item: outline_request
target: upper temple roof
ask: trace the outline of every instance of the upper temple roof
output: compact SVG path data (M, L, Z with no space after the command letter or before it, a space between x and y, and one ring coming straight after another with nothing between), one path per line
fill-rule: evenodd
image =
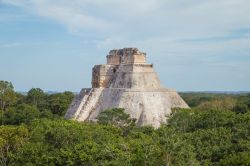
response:
M132 64L137 63L142 64L146 63L146 53L142 52L141 52L136 48L125 48L121 49L115 49L111 50L107 56L107 64L116 64L114 65L121 64Z
M121 55L119 56L126 55L131 55L138 54L142 54L146 55L146 53L142 52L141 52L136 48L124 48L122 49L116 49L110 50L109 55Z

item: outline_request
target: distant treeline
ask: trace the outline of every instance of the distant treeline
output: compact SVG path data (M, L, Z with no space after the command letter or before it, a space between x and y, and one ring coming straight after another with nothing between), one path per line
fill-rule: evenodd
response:
M87 122L81 123L69 120L65 120L63 117L74 96L73 92L67 92L52 94L44 93L40 88L33 88L25 95L15 92L12 83L5 81L0 81L0 117L1 121L0 132L0 165L95 165L184 165L223 165L227 166L244 165L250 165L250 94L231 95L199 93L183 93L181 94L184 99L191 107L191 109L174 109L172 114L169 117L168 124L164 124L158 129L153 129L151 126L139 127L135 125L135 119L132 119L121 109L116 108L103 111L98 118L98 123Z

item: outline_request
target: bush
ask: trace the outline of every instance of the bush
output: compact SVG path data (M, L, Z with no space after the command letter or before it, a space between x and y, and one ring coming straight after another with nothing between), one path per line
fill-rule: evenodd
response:
M98 117L98 122L99 124L108 125L112 125L120 127L131 126L131 125L135 125L135 119L131 119L129 115L123 111L125 110L121 108L112 108L114 109L109 109L101 112Z
M39 118L40 114L39 109L38 111L37 107L25 104L21 104L16 107L11 107L4 111L2 121L3 119L3 124L20 125L18 124L24 123L28 124L29 123L34 120L34 119Z

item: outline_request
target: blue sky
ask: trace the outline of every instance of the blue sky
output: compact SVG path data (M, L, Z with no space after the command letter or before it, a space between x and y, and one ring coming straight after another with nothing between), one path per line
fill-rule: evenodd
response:
M69 90L78 92L82 87L91 87L91 70L94 64L105 64L108 51L115 48L136 47L147 53L147 61L154 64L155 70L159 76L163 86L181 91L204 91L208 90L233 91L250 90L250 0L173 0L137 0L131 1L123 0L16 0L0 0L0 80L7 80L12 82L18 91L26 91L34 87L39 87L45 90L62 91Z

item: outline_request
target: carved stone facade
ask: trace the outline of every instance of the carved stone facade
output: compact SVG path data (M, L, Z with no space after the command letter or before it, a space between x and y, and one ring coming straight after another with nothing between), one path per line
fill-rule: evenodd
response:
M125 49L111 50L107 56L107 64L113 65L128 64L142 64L146 63L146 54L142 52L139 52L137 48L123 48Z
M161 86L159 78L153 69L153 64L146 64L146 54L141 52L135 48L123 48L125 49L111 50L107 56L107 65L97 65L92 68L92 89L83 89L75 98L65 116L66 118L73 119L80 121L95 121L99 113L105 109L114 108L124 108L127 113L133 118L137 118L137 125L151 125L157 128L162 124L166 122L166 116L171 113L171 108L179 107L182 108L189 108L176 91L165 88Z
M92 72L92 88L107 87L108 87L108 84L112 78L114 74L115 74L118 67L118 65L97 65L93 67Z

